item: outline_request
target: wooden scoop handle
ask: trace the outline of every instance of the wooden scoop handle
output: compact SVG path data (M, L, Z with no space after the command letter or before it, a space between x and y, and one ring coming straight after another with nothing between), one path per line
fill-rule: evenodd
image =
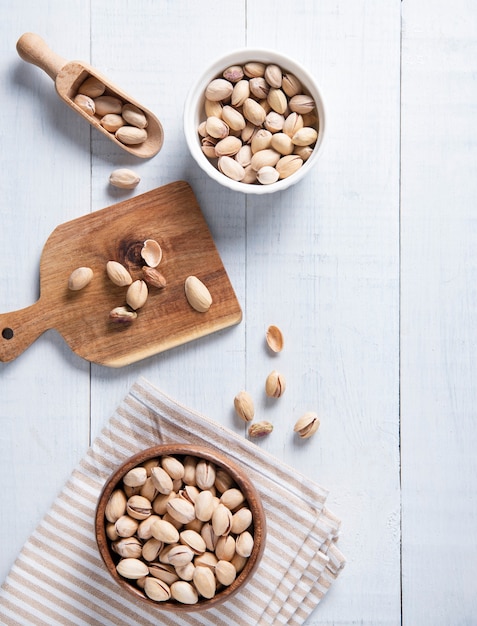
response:
M43 70L55 81L58 74L62 68L66 65L67 61L63 58L51 50L43 39L39 35L32 33L25 33L18 40L16 46L19 56L25 61L35 65Z
M28 307L8 313L0 314L0 361L5 362L11 361L17 357L27 348L44 332L49 329L48 319L39 299L36 303Z

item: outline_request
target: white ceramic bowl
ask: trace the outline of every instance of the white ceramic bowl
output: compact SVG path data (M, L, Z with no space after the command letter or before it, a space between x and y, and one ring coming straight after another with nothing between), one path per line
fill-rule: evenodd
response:
M216 61L204 71L189 91L184 108L184 131L187 144L190 151L197 164L214 180L224 186L236 191L252 194L267 194L283 190L296 183L306 176L315 165L321 153L326 130L326 119L324 102L320 91L315 81L307 71L295 61L274 51L262 49L241 49L230 53ZM277 64L285 71L292 73L301 81L305 92L312 96L316 104L319 121L319 127L318 138L312 154L299 170L290 176L268 185L243 183L235 181L222 174L204 154L201 148L201 139L198 133L198 126L205 118L204 108L205 90L210 81L220 76L225 69L232 65L242 65L252 61L256 61L268 64Z

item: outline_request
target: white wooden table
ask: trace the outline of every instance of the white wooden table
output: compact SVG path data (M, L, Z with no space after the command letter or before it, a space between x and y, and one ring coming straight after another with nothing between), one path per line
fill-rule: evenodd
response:
M3 581L22 546L89 445L138 376L143 376L184 404L240 431L231 409L234 393L246 387L257 399L257 411L276 423L273 435L259 444L330 490L329 506L344 522L339 546L348 558L347 567L308 623L331 624L466 626L477 624L477 392L475 388L477 345L477 7L471 0L375 0L231 1L24 0L3 3L0 44L0 182L0 312L22 308L37 300L39 255L49 234L58 224L175 180L188 180L197 196L245 313L242 324L119 370L92 365L73 354L59 335L49 330L15 361L0 365L0 473L2 481L0 515L0 577ZM188 155L182 131L182 108L189 86L206 65L217 57L243 46L273 48L302 62L321 84L329 119L325 154L311 177L277 196L247 197L226 191L204 176ZM164 148L155 158L142 162L123 153L76 116L55 94L52 81L40 70L19 60L15 41L26 31L38 32L62 57L88 61L161 117L165 132ZM274 365L263 348L264 330L273 322L283 329L287 343L279 364L289 383L285 395L272 409L262 402L264 377ZM291 434L295 417L309 408L317 410L323 423L317 436L304 447ZM107 184L110 171L119 166L132 167L143 179L135 192L117 192Z

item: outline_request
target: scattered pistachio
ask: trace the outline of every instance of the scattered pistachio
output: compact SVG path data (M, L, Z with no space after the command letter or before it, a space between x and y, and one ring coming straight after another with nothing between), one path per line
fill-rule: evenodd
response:
M129 169L125 168L120 168L113 171L110 176L109 179L110 184L116 187L126 189L133 189L138 185L140 181L140 177L136 173Z
M266 380L265 388L266 394L269 397L278 398L282 396L285 390L286 386L286 382L284 376L274 369L268 376Z
M72 291L78 291L82 289L88 285L91 281L93 277L93 272L91 268L87 267L79 267L72 272L69 277L68 282L68 289Z
M235 396L234 401L234 405L236 412L240 418L246 422L252 421L255 413L253 400L249 393L245 391L241 391Z
M272 351L276 353L281 352L283 348L284 344L284 340L282 331L278 326L274 325L270 325L266 332L266 340L267 344Z
M148 266L154 268L158 266L162 258L162 249L158 242L153 239L148 239L144 241L143 246L141 250L141 256Z
M307 412L299 418L296 423L294 427L294 431L300 436L298 437L305 439L311 437L318 429L320 425L320 421L316 413L312 412Z
M265 436L269 434L273 431L273 425L268 421L261 421L253 424L249 427L248 432L249 436L253 438L257 438Z
M212 298L210 292L203 282L195 276L188 276L184 285L186 297L190 305L198 312L207 312L212 304Z
M112 282L116 285L121 287L125 286L129 286L132 282L132 278L128 270L120 263L113 260L109 260L106 265L106 271L108 276Z

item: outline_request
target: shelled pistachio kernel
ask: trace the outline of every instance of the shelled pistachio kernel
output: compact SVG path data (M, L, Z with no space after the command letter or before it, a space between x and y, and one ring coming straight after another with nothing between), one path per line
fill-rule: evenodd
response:
M113 492L105 512L105 524L110 525L114 519L119 531L112 537L108 534L110 548L120 557L116 567L118 573L147 597L159 603L172 600L182 604L194 604L202 600L212 599L222 587L229 586L241 572L252 552L254 543L253 517L243 494L227 471L211 462L197 457L181 455L169 455L150 460L128 471ZM163 472L176 489L168 494L169 502L182 521L170 516L169 511L159 514L155 512L155 502L162 494L155 495L151 500L136 491L145 484L149 472ZM192 466L198 467L198 482L186 469ZM149 540L143 537L142 524L150 524ZM198 520L198 507L202 509L202 516L211 521ZM204 481L209 487L201 489L198 485ZM213 522L220 535L216 536L212 529ZM190 521L189 509L193 511L194 519Z
M251 61L241 65L230 66L210 81L205 90L204 114L199 123L198 130L204 155L226 176L233 180L247 184L272 185L279 180L287 178L299 170L315 148L318 137L319 125L315 102L297 77L276 64ZM239 159L240 147L231 154L223 154L222 149L216 150L217 141L241 139L242 146L249 144L251 137L263 130L284 136L275 141L273 146L281 157L298 157L281 159L273 163L265 163L248 171ZM303 116L307 116L307 129L304 129Z

